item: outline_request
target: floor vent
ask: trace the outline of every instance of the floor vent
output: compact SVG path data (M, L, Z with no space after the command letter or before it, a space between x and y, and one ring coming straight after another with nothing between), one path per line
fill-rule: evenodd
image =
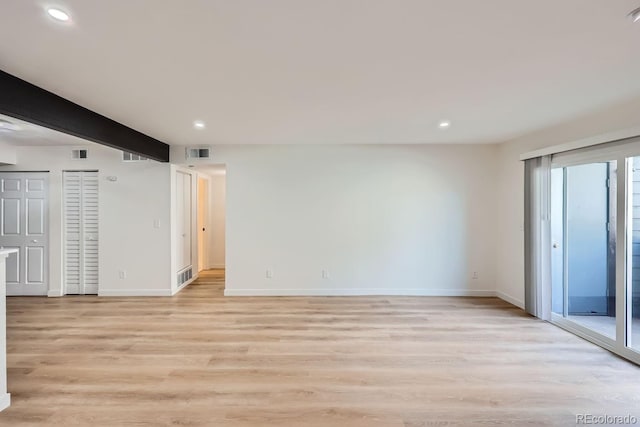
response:
M178 273L177 278L177 285L179 286L188 281L191 280L192 276L192 267L189 267L184 270Z

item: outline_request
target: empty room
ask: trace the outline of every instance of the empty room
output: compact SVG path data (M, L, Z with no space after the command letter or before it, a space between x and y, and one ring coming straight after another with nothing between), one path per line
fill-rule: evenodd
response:
M0 426L333 426L366 427L639 425L640 419L640 0L325 0L110 0L2 0L0 19Z

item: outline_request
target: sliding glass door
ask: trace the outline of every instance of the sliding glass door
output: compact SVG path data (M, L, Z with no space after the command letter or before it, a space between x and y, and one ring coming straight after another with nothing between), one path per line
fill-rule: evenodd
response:
M541 278L542 295L552 322L582 337L640 364L640 138L553 155L546 170L547 184L541 186L538 204L547 207L541 210L538 229L542 236L540 249L541 265L537 269Z
M617 161L611 160L554 168L551 173L551 246L552 312L563 319L611 340L616 340L616 183Z

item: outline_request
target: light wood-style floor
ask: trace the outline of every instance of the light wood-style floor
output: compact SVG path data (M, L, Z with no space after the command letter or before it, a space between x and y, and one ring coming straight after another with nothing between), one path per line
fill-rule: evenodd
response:
M525 315L522 311L495 298L370 297L223 298L222 272L212 271L173 298L111 298L81 297L8 299L9 386L13 405L0 415L0 426L145 426L149 425L208 426L318 426L405 427L493 425L534 426L574 426L576 413L640 416L640 368L558 328Z

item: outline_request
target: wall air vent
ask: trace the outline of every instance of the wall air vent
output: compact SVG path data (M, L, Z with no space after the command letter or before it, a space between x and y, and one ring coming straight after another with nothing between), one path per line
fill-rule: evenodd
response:
M190 148L186 148L186 159L206 159L210 158L210 148L206 147L188 147Z
M126 162L134 162L145 161L149 159L140 155L128 152L122 152L123 156L123 161Z
M81 160L86 160L88 157L88 150L84 149L76 149L72 150L72 159Z
M188 267L177 274L177 285L179 286L188 281L191 280L192 276L192 267Z

